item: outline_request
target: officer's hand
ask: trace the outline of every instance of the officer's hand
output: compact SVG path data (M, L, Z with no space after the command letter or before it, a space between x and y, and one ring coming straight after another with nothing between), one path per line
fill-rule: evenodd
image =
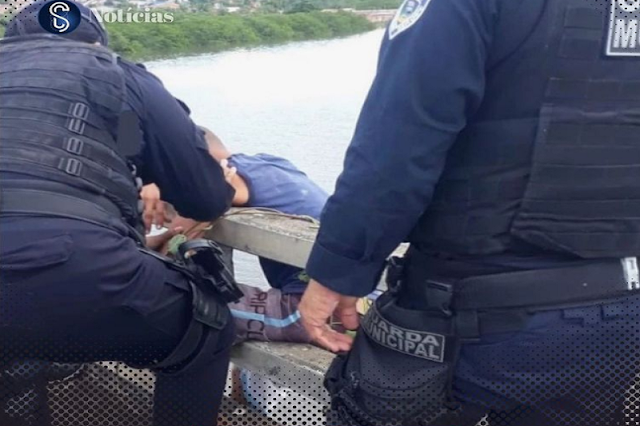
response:
M350 336L337 332L329 327L328 321L334 313L342 323L344 327L350 330L356 330L359 324L359 319L356 307L357 298L344 296L323 286L315 280L311 280L304 294L299 307L303 325L313 340L322 346L334 352L347 351L351 348L353 340Z
M146 232L150 231L152 225L155 224L160 227L164 226L165 220L165 209L164 202L161 201L159 188L155 184L150 184L143 187L140 194L144 204L144 211L143 216Z

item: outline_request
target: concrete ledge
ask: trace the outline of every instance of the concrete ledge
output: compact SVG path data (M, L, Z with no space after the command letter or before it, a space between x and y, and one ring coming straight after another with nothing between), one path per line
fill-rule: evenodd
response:
M230 213L213 224L212 228L206 233L206 237L231 248L291 265L304 268L313 246L318 230L318 224L309 220L271 212L263 212L252 209L232 209ZM313 401L305 410L313 418L322 418L324 410L329 402L329 397L323 385L324 376L335 355L330 352L310 345L269 342L246 342L233 348L231 358L234 365L257 374L278 386L292 391ZM392 255L403 256L406 250L406 245L402 245ZM382 281L378 288L386 289Z
M323 386L324 375L334 357L332 353L310 345L269 342L246 342L235 347L232 352L232 362L237 366L259 374L276 384L294 391L320 403L329 403L328 395Z
M210 239L226 246L258 256L267 258L297 267L304 268L310 254L318 232L318 225L306 219L270 212L262 212L252 209L236 209L231 210L229 214L215 222L205 236ZM403 244L393 252L391 256L403 256L408 246Z
M206 237L227 246L242 251L298 267L304 268L316 237L318 227L312 221L274 214L267 212L261 213L251 209L232 209L231 213L214 223L212 229L206 233Z

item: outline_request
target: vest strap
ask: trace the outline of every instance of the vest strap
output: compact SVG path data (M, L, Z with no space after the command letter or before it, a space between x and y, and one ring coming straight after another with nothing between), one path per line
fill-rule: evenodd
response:
M108 211L96 204L73 196L45 191L26 189L12 189L4 188L0 193L0 217L32 215L39 216L43 215L50 216L56 216L79 220L94 224L111 229L115 229L125 234L129 233L128 228L114 213Z
M3 134L3 147L11 147L15 149L24 148L28 146L32 146L36 149L42 148L43 145L47 147L53 152L53 150L59 150L60 155L72 154L88 161L92 161L109 168L121 174L126 178L131 176L131 171L127 165L118 157L114 154L112 154L101 144L81 136L77 136L47 135L40 132L30 132L26 131L18 136L8 136L10 130L5 127L0 127L0 131L7 132Z

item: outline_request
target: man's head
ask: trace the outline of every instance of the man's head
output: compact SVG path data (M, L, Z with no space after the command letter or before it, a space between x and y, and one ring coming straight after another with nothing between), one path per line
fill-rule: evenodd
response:
M218 161L229 158L232 154L231 153L222 142L212 131L207 128L203 126L199 126L200 130L203 131L209 150L210 154Z
M204 134L208 147L209 152L212 157L219 162L228 159L232 154L212 131L203 126L199 126L199 128ZM235 190L235 195L232 202L233 206L240 207L245 206L249 200L249 188L246 181L244 179L239 173L235 173L232 178L227 180ZM224 169L227 166L223 166Z
M6 26L5 37L12 37L36 34L50 34L40 24L38 18L38 14L41 8L46 4L48 0L39 0L25 7L15 14ZM74 2L80 11L81 15L81 21L77 28L71 32L60 36L68 39L90 43L98 43L105 46L109 45L107 33L91 10L80 3Z

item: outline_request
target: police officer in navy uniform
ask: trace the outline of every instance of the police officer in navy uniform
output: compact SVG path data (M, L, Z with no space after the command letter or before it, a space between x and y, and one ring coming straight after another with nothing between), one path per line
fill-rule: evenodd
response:
M214 220L229 208L234 191L225 181L222 169L209 154L203 137L182 106L150 72L113 54L107 47L107 34L90 10L77 3L83 17L77 30L63 35L48 34L36 20L42 1L26 7L9 22L0 47L0 368L9 371L16 362L29 359L62 363L121 361L137 368L152 368L155 372L154 425L189 426L214 424L225 384L233 333L227 306L194 284L194 276L149 254L136 236L141 224L138 198L141 182L158 184L166 200L183 215L202 221ZM0 398L12 399L11 378L2 376ZM32 424L40 426L48 421L44 406ZM0 416L0 423L7 424L12 419ZM99 391L99 379L89 383Z
M300 307L307 329L318 342L339 354L328 373L325 383L332 397L329 425L424 425L613 426L639 423L633 412L638 399L635 385L640 368L640 298L636 255L640 254L640 144L640 45L638 0L406 0L385 32L376 76L361 113L337 186L321 217L322 224L306 270L312 279ZM403 241L411 243L405 258L389 260L388 289L360 321L354 301L375 288L389 254ZM335 312L347 327L358 330L355 340L328 329L325 321Z

